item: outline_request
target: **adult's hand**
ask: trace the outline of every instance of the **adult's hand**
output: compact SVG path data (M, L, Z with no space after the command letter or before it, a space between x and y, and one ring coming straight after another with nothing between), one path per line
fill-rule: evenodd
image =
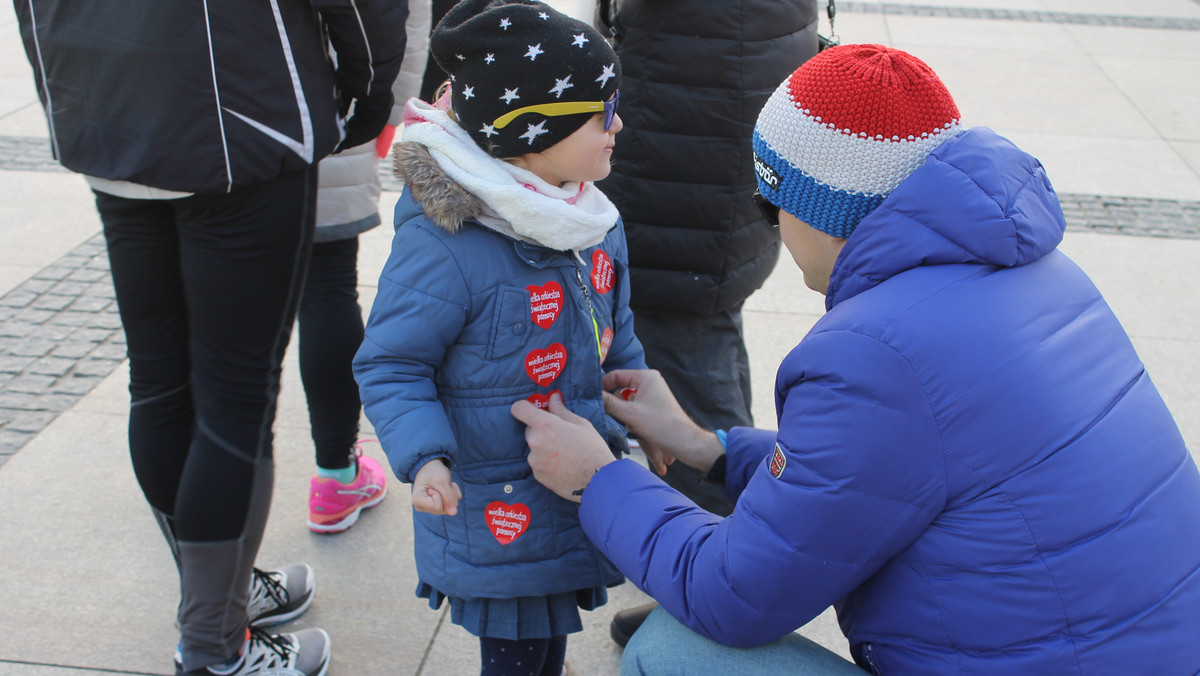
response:
M606 374L603 379L605 407L609 414L628 426L637 437L648 458L660 474L665 473L665 466L675 459L706 473L724 450L715 434L702 428L692 421L676 400L659 372L655 370L616 370ZM634 391L628 398L612 394L627 388Z
M459 486L451 480L450 470L441 460L435 459L422 466L414 477L413 483L412 504L416 511L433 514L454 516L457 512L457 504L462 496Z
M525 437L530 450L528 461L537 480L558 495L568 500L580 502L582 493L596 472L614 459L609 447L587 420L571 412L564 404L560 394L552 394L546 411L523 399L515 402L510 409L513 416L526 425Z

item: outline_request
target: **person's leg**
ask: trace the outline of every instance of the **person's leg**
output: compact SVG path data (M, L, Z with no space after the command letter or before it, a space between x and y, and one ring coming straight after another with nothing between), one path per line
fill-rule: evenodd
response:
M849 661L798 634L790 634L774 642L760 647L744 649L723 646L697 634L680 623L661 608L656 608L630 641L624 652L621 672L622 676L688 676L696 674L754 674L758 676L864 676L868 673Z
M748 357L743 337L740 305L730 310L710 315L655 310L636 313L635 331L645 350L647 366L659 371L684 410L700 425L709 429L728 429L732 426L752 426L751 397ZM664 480L704 509L723 516L730 514L733 508L725 498L721 487L701 482L701 473L680 463L672 463Z
M300 369L307 400L318 469L310 484L308 525L314 532L330 534L344 531L354 524L363 510L379 504L387 494L386 473L375 459L356 453L356 440L361 412L359 392L352 371L353 359L363 339L364 330L357 290L357 257L360 240L353 238L315 244L299 312L299 335Z
M352 373L352 361L363 339L364 328L357 290L357 258L360 240L353 238L315 244L299 310L299 352L300 370L307 400L318 468L332 470L345 469L354 466L354 449L361 412L358 388Z
M129 360L131 405L128 427L128 440L134 473L178 564L178 552L174 512L178 488L194 433L194 412L190 385L189 328L179 255L179 244L173 205L164 201L127 199L96 192L96 202L106 238L112 278L125 335Z
M220 195L199 195L177 201L181 267L190 327L191 385L195 407L195 433L182 475L174 509L182 572L180 614L181 654L184 670L222 662L244 644L251 574L264 529L273 487L272 428L277 402L281 364L295 316L311 246L315 211L316 167Z
M485 637L480 637L481 664L481 676L559 676L563 669L567 636L557 636L547 639L522 639L514 640Z

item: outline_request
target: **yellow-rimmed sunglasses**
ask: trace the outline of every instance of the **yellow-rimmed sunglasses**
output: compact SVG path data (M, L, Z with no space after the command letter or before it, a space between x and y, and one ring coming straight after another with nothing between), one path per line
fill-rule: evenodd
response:
M513 110L497 118L492 125L497 129L502 129L515 120L519 116L529 113L536 113L549 117L588 113L604 112L604 131L610 131L619 100L619 89L607 102L556 102L532 105Z

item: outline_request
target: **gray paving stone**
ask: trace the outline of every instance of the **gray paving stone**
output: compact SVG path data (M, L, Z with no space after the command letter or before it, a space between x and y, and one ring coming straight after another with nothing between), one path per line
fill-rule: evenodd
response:
M14 392L5 390L0 390L0 409L25 410L36 410L37 396L28 393Z
M28 369L29 373L61 377L70 371L77 361L72 359L53 357L47 357L36 361L30 365Z
M119 360L105 359L86 359L78 363L75 369L74 373L84 376L89 376L104 377L111 373L119 364Z
M103 380L103 376L92 376L81 374L76 372L61 378L54 383L51 392L57 394L72 395L80 397L89 393L93 389Z
M5 389L10 392L39 394L47 390L58 379L54 376L42 375L27 373L14 379L5 386Z
M58 344L54 341L33 337L18 342L12 349L11 353L16 356L39 357L47 355Z
M60 410L52 411L26 411L18 414L4 427L5 431L34 434L42 430L60 414Z

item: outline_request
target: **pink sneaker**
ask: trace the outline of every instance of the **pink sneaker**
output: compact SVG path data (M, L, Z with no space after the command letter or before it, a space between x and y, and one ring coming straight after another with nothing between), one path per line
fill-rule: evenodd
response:
M385 498L387 491L387 482L385 474L378 462L362 454L362 440L357 444L356 457L358 468L356 480L350 484L343 484L331 478L313 477L310 484L309 517L308 526L314 533L337 533L349 529L357 520L363 510L377 505Z

